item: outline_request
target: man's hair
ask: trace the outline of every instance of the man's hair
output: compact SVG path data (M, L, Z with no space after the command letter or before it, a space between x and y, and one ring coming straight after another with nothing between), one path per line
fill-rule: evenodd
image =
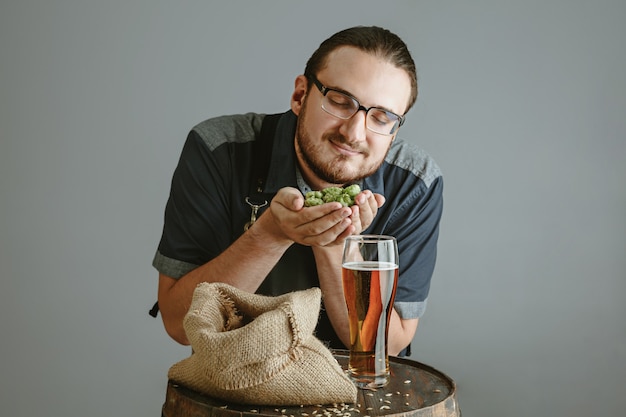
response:
M339 47L351 46L370 54L382 57L398 68L405 70L411 80L411 92L408 103L407 112L416 101L418 92L416 66L407 47L400 37L386 29L374 26L357 26L340 31L323 41L307 62L304 74L309 80L325 67L328 55Z

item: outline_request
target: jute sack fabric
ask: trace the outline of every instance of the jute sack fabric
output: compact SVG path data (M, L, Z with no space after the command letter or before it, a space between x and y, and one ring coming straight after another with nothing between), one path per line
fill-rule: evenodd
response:
M318 318L322 292L317 288L294 292L275 297L264 296L248 293L223 283L202 283L195 290L190 308L184 320L184 327L192 348L191 356L173 365L168 372L169 379L209 396L226 401L244 404L273 405L306 405L356 402L357 389L344 372L330 351L313 334Z

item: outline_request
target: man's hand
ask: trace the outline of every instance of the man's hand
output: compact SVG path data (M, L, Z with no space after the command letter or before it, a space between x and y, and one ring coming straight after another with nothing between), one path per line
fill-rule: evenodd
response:
M383 205L386 199L382 195L373 193L369 190L364 190L355 197L355 205L351 206L352 211L351 220L354 227L354 232L351 234L359 234L368 227L372 222L377 213L379 207Z
M287 187L279 190L271 203L268 211L283 234L294 242L308 246L325 246L343 242L345 238L355 231L350 217L353 213L351 208L342 206L339 202L328 203L312 207L304 207L304 196L295 188Z
M348 235L359 234L371 224L377 212L378 208L384 204L385 198L381 195L375 194L368 190L363 191L356 196L354 207L343 207L339 202L330 202L318 206L304 207L304 198L298 190L289 186L280 190L271 202L269 211L275 222L285 236L291 240L300 244L310 246L329 246L341 244Z

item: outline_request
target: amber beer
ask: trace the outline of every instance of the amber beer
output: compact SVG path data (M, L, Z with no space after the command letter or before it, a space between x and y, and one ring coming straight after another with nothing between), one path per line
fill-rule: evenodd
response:
M396 292L398 276L398 262L364 261L344 262L342 266L342 275L344 294L348 311L351 341L348 372L353 381L361 388L376 388L386 385L389 379L388 348L388 328Z

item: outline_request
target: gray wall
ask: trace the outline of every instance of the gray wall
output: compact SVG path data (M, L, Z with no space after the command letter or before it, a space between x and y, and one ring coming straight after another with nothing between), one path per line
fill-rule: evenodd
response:
M164 399L167 368L190 353L166 337L160 322L146 315L156 295L156 273L149 264L159 239L170 178L189 127L210 116L250 111L270 112L286 110L294 79L315 47L332 32L355 24L376 24L390 28L406 39L418 64L422 93L400 135L428 150L442 166L446 179L446 204L440 242L440 254L428 309L415 339L413 358L442 370L458 382L458 396L465 416L622 416L626 407L626 220L626 48L626 1L393 1L244 2L80 1L3 0L0 6L0 242L0 411L11 416L158 416Z

